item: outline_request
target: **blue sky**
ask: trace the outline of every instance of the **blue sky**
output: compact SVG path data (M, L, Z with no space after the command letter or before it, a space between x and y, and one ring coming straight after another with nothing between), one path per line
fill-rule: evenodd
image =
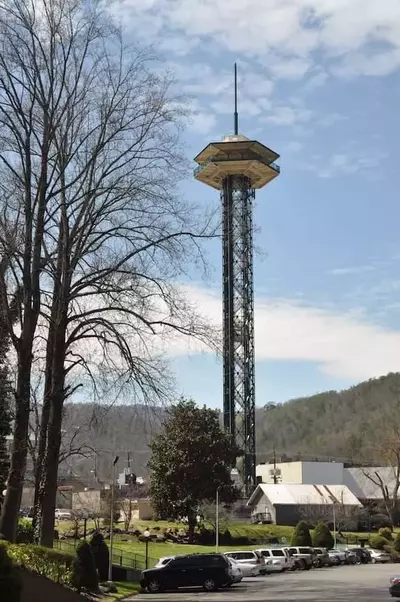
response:
M176 76L180 92L191 95L194 115L185 136L189 156L195 156L208 142L232 132L232 71L235 60L239 67L239 94L240 132L280 152L281 176L258 194L255 208L256 244L264 251L255 258L257 384L257 405L343 387L400 369L400 170L398 164L400 145L400 0L194 0L122 0L118 8L128 34L142 43L155 42ZM180 391L216 408L221 404L221 362L210 353L181 353L173 361ZM220 247L215 244L210 247L210 259L215 269L209 287L193 281L190 294L216 322L221 318L220 281ZM218 201L218 192L190 180L183 185L184 193L200 202Z

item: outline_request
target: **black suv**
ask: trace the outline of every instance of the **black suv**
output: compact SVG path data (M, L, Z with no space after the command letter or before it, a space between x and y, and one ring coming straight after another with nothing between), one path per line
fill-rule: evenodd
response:
M229 561L223 554L195 554L194 555L182 556L177 557L161 567L142 571L140 583L142 588L146 588L151 593L156 593L165 590L175 590L181 587L201 586L207 591L213 591L217 589L232 584L232 576Z

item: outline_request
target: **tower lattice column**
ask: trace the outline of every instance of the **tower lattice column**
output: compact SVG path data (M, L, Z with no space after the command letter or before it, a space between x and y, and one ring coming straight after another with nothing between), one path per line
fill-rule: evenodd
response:
M224 178L222 185L221 197L223 214L223 323L224 327L223 348L223 405L225 429L232 434L243 453L243 459L239 468L242 474L246 493L250 494L256 482L255 469L256 458L255 439L255 377L254 332L253 265L253 227L252 220L253 202L255 194L249 177L238 175L231 175Z

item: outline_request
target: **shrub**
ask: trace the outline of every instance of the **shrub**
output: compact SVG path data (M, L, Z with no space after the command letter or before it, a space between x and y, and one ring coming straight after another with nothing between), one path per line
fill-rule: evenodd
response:
M16 543L20 544L21 543L29 544L33 542L34 537L34 533L32 521L28 520L29 519L19 518L18 522L16 534Z
M8 602L20 602L22 589L22 581L18 569L14 566L10 557L7 552L6 546L0 543L0 586L1 598Z
M399 553L400 553L400 531L399 534L398 532L394 541L394 546L393 546L395 551Z
M384 550L385 546L389 545L388 544L388 540L380 535L375 535L370 538L370 544L371 548L379 550Z
M334 539L326 523L320 521L317 525L313 533L312 540L314 547L321 547L331 549L334 545Z
M91 537L90 544L94 560L98 573L100 581L106 581L108 578L109 552L108 546L107 545L102 534L96 531Z
M312 542L309 527L307 521L300 521L297 525L293 533L291 543L292 546L312 546Z
M79 591L83 589L92 592L98 592L98 576L91 548L88 542L81 542L76 549L77 556L73 563L72 585Z
M8 553L14 562L56 582L65 585L71 585L73 556L49 548L28 544L10 544L8 547Z
M379 529L379 535L383 537L388 541L393 542L392 531L389 527L383 527Z

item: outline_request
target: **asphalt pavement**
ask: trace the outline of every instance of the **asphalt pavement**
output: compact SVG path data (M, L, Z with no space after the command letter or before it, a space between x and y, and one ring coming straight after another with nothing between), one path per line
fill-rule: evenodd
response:
M361 602L372 601L377 602L393 600L388 593L389 577L400 573L400 567L389 565L376 565L344 566L281 574L275 574L256 578L246 579L226 590L222 590L212 593L206 593L199 589L181 590L173 593L151 594L140 594L132 598L132 602L263 602Z

